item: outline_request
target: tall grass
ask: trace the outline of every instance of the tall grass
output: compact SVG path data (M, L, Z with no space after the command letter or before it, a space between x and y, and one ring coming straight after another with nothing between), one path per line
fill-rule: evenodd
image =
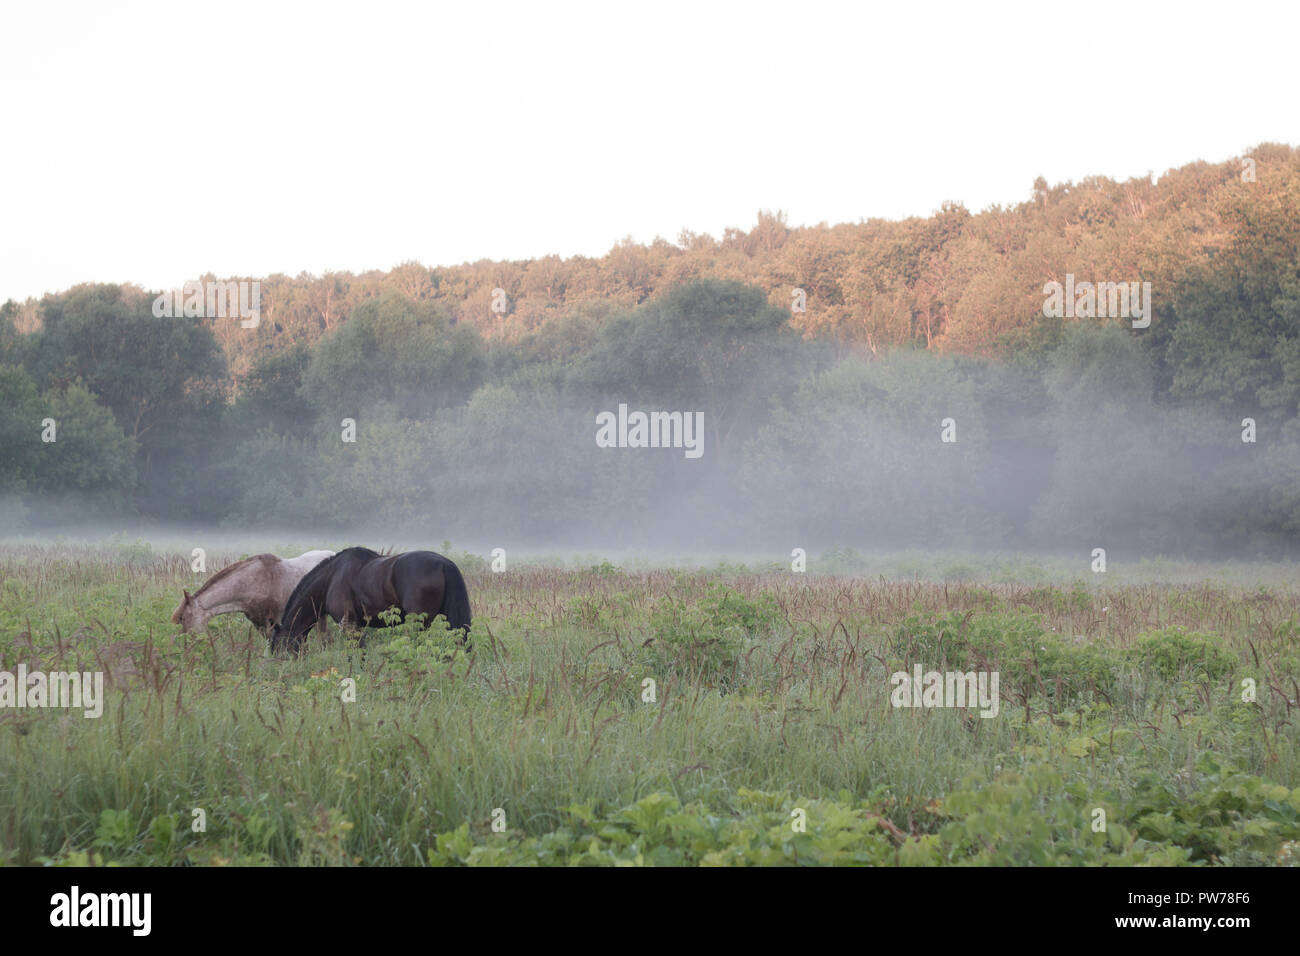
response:
M1300 834L1281 811L1259 810L1265 837L1207 851L1181 830L1164 836L1147 792L1153 779L1189 800L1217 785L1216 767L1290 789L1300 814L1300 772L1295 725L1300 667L1300 596L1294 589L1215 584L985 584L723 569L689 571L523 566L498 575L462 557L475 612L475 652L467 657L440 626L369 631L365 647L335 628L298 659L269 657L264 637L235 615L215 619L207 635L180 635L168 619L182 588L195 582L186 559L137 548L0 548L0 658L5 669L102 670L108 677L106 712L97 721L62 711L0 710L0 851L8 862L421 864L463 826L470 841L543 839L575 827L574 813L617 814L663 795L721 819L746 819L759 792L790 801L829 801L899 832L893 851L941 839L945 799L994 807L1000 774L1050 771L1077 794L1078 830L1086 833L1089 801L1108 800L1151 848L1173 847L1210 862L1273 862ZM965 709L894 709L889 676L916 663L932 669L990 667L1003 676L1001 713L986 720ZM970 814L1011 862L1035 862L1032 851L1013 842L1014 819ZM1257 681L1257 702L1241 701L1244 678ZM942 857L968 853L944 836ZM342 701L345 678L355 681L355 703ZM233 555L208 555L216 568Z

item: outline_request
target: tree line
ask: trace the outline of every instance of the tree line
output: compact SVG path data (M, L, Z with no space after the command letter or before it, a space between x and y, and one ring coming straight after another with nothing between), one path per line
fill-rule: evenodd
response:
M427 268L410 262L387 273L262 278L262 321L156 317L153 290L96 284L0 308L0 490L4 531L75 521L88 514L187 522L352 528L363 522L471 540L680 546L1107 546L1166 551L1289 552L1300 520L1300 255L1300 152L1271 144L1224 165L1194 164L1149 180L1035 186L1030 201L973 215L951 203L927 219L791 229L779 215L761 214L754 229L643 245L622 242L605 257ZM692 461L670 450L597 448L595 416L618 405L704 413L705 455ZM1152 283L1154 319L1148 329L1113 320L1046 317L1043 286L1066 276ZM353 421L356 442L343 440L344 420Z

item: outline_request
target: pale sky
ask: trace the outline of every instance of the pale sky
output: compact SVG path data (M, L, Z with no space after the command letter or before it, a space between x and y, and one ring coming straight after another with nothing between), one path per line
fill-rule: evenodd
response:
M389 4L9 3L0 9L0 298L37 296L84 281L130 282L165 289L210 271L220 276L387 269L408 259L442 266L472 260L603 254L625 235L641 241L752 226L759 209L783 210L795 225L928 215L948 198L974 210L1026 200L1038 174L1055 183L1096 174L1128 179L1202 159L1221 162L1267 140L1300 145L1300 81L1294 49L1300 4L1092 3L1051 8L1041 3L655 3Z

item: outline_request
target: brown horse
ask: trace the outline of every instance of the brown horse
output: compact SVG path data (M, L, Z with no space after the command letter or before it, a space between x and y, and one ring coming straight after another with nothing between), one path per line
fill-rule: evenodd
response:
M301 579L288 600L270 639L272 652L285 648L299 654L309 630L328 615L341 624L357 626L388 626L381 614L393 606L399 610L393 623L400 623L409 614L423 614L426 628L437 614L444 615L450 629L460 629L467 650L472 615L467 590L459 568L450 559L430 551L415 551L385 556L364 547L350 547L317 565Z
M257 627L265 629L274 626L295 587L307 572L335 553L327 550L312 550L292 559L284 559L272 554L259 554L223 568L206 581L193 595L183 589L183 599L171 617L172 622L180 625L183 633L205 631L210 618L223 613L242 612Z

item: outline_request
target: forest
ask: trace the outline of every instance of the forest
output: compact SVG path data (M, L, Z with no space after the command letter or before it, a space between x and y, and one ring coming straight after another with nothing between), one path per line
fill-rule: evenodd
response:
M915 547L1082 549L1104 546L1140 554L1293 556L1300 522L1300 151L1265 143L1226 163L1194 163L1147 178L1035 184L1023 204L974 213L952 201L927 218L789 227L784 214L761 211L751 229L618 244L606 255L431 267L408 261L386 272L220 277L260 283L261 321L155 315L154 299L172 291L95 283L0 307L0 534L75 529L88 521L269 528L370 529L467 544L748 549ZM602 448L597 418L622 406L701 417L703 455L662 448ZM1078 279L1149 289L1149 324L1049 309L1047 288Z

